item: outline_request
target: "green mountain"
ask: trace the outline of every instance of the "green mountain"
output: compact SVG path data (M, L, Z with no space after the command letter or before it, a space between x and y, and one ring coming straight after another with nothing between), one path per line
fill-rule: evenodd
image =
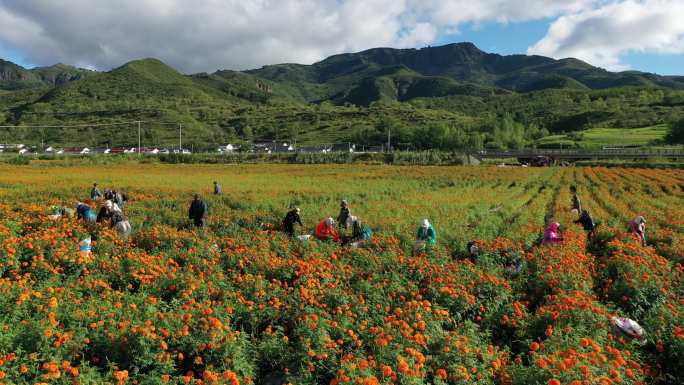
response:
M576 59L557 60L539 56L513 55L505 56L483 52L471 43L460 43L419 49L403 49L377 48L357 53L336 55L309 66L289 64L266 66L248 73L291 86L299 91L300 96L310 102L331 99L340 102L369 102L387 97L398 100L412 98L415 94L399 92L392 96L391 88L403 89L406 84L429 82L430 86L428 92L423 91L419 95L426 97L450 94L470 94L470 90L481 95L483 87L519 92L528 92L545 89L601 89L630 86L684 89L684 82L681 78L660 76L632 71L619 73L609 72ZM387 76L388 71L403 71L402 77ZM368 91L362 98L359 94L359 87ZM370 87L379 78L384 78L380 83ZM312 93L312 89L327 90Z
M196 147L213 147L217 144L240 141L284 140L306 145L348 141L368 145L385 143L389 132L393 143L401 148L517 147L552 143L541 139L552 134L567 134L593 128L630 128L662 125L684 116L684 77L664 76L633 71L609 72L575 59L557 60L539 56L513 55L505 56L483 52L469 42L421 49L378 48L356 53L335 55L312 65L278 64L247 71L220 70L213 73L185 75L156 59L135 60L107 72L88 71L65 65L27 69L7 61L0 61L0 125L20 127L0 129L0 142L105 145L131 145L137 143L137 121L141 121L141 140L144 145L169 146L178 143L178 127L183 125L184 143ZM72 125L77 127L23 127Z
M66 83L84 78L94 73L94 72L59 63L48 67L39 67L32 69L26 69L16 64L0 59L0 90L13 90L46 87L52 87L62 85Z

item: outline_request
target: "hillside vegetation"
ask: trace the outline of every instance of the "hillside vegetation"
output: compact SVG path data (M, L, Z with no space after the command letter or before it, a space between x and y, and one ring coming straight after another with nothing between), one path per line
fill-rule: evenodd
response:
M515 148L553 143L551 135L575 135L585 130L605 127L627 129L663 125L684 118L684 78L663 76L632 71L612 73L575 59L556 60L538 56L513 55L508 56L486 53L469 43L419 49L373 49L358 53L336 55L312 65L278 64L247 71L220 70L213 73L185 75L156 59L135 60L107 72L88 71L60 64L30 70L6 61L0 61L0 125L13 126L39 125L52 126L131 122L142 120L142 144L152 146L170 146L178 143L177 127L182 123L185 145L209 149L219 144L272 140L308 145L350 141L363 145L377 145L387 142L388 132L393 147L404 149ZM65 145L112 146L137 144L137 123L120 126L17 128L0 128L0 141ZM583 146L583 141L572 140L573 145Z

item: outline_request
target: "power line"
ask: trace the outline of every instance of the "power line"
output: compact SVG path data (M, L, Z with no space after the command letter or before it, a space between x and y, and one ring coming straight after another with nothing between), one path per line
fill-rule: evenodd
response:
M132 122L118 123L99 123L89 124L67 125L1 125L0 128L71 128L86 127L109 126L130 125L138 123L138 121L130 121Z

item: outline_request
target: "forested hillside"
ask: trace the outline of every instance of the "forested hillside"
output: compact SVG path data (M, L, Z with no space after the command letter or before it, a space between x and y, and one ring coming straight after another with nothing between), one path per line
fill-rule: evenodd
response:
M143 121L143 141L149 145L162 146L177 143L176 126L183 124L185 144L209 148L219 144L272 140L296 142L301 145L352 141L366 146L386 143L389 130L393 147L411 149L514 148L555 143L544 139L553 135L572 139L591 128L641 128L666 124L684 118L684 78L636 72L609 72L575 59L556 60L544 57L519 55L504 56L482 52L470 43L405 50L379 48L357 53L336 55L312 65L286 64L272 65L249 71L220 70L216 72L184 75L156 59L136 60L107 72L88 71L64 65L27 69L6 61L0 61L0 126L43 126L83 125L79 127L0 128L0 142L44 143L63 145L126 145L138 142L130 126L86 126L90 124Z

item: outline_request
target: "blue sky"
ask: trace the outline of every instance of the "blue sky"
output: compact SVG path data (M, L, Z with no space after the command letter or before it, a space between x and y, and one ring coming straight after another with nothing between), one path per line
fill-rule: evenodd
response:
M138 58L155 57L185 73L210 72L219 69L248 69L270 64L289 62L308 64L338 53L359 51L375 47L420 47L466 41L472 42L484 51L502 54L536 54L557 58L574 57L613 71L631 69L669 75L684 75L684 0L477 0L305 0L244 0L240 2L209 0L111 0L94 3L90 0L0 0L0 57L25 66L48 65L61 62L91 69L107 70ZM92 12L95 3L98 12Z
M516 23L488 23L484 25L466 25L456 34L440 36L436 44L444 44L461 41L470 41L484 51L505 55L514 54L526 54L528 49L545 36L552 20L537 21ZM630 52L620 55L621 61L634 70L649 72L665 75L684 75L684 54L661 54L638 52Z
M20 53L3 45L0 45L0 58L6 60L13 62L13 63L21 65L25 67L32 67L33 64L23 59Z

